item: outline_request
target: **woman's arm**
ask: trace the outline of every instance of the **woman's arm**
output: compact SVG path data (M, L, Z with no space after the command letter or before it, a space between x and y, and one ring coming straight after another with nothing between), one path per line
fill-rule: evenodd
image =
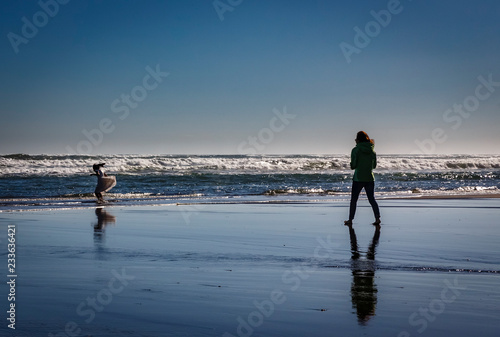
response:
M352 170L356 169L357 165L357 153L356 148L353 148L351 152L351 159L350 166Z

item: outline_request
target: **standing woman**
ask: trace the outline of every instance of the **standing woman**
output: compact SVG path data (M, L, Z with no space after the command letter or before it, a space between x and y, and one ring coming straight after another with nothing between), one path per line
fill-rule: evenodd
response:
M353 148L351 152L351 160L350 164L351 168L355 170L353 178L352 191L350 204L349 219L343 223L348 226L352 225L356 210L357 201L362 189L364 188L375 217L375 221L372 225L381 225L379 208L374 196L374 180L373 170L376 166L377 162L376 158L376 154L374 150L374 141L363 131L358 131L356 138L356 147Z
M99 164L94 164L93 169L95 173L91 174L97 176L98 182L97 180L97 185L95 189L95 194L99 202L104 202L103 198L102 193L108 191L116 185L116 180L115 176L108 176L101 168L106 164L101 163Z

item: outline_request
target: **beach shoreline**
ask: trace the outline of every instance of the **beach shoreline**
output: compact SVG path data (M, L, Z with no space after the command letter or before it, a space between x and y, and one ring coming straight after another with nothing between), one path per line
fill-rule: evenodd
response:
M86 209L98 206L115 207L125 206L130 207L159 206L199 205L220 204L312 204L316 203L323 204L336 204L349 201L351 195L347 193L329 194L311 194L307 195L290 193L275 196L259 195L218 197L196 196L153 196L137 198L124 197L119 194L109 193L104 196L105 202L99 203L92 197L76 199L70 198L30 198L0 199L0 213L54 210ZM488 192L477 193L472 192L457 194L443 194L409 193L395 195L375 192L376 200L437 200L486 199L500 199L500 193ZM366 195L361 193L360 200L366 199Z
M442 199L488 199L490 198L495 199L500 198L500 193L475 193L453 194L431 195L423 195L419 193L415 193L415 195L411 195L398 197L389 197L383 199Z
M496 252L500 234L497 222L500 211L496 199L444 200L419 199L381 200L382 226L379 234L372 224L372 216L367 200L360 200L352 231L343 224L348 211L348 202L326 203L280 203L194 204L161 206L100 206L91 208L0 213L1 242L7 242L7 225L16 227L16 257L18 261L16 303L17 312L16 333L35 337L62 334L68 326L86 336L273 336L286 334L292 336L323 336L334 329L350 336L368 332L370 336L394 336L407 331L412 337L425 327L426 336L440 336L444 333L464 337L480 330L483 336L496 336L497 322L494 312L500 311L498 288L500 270ZM420 312L420 308L430 308L433 320L428 320ZM446 303L440 297L444 292Z

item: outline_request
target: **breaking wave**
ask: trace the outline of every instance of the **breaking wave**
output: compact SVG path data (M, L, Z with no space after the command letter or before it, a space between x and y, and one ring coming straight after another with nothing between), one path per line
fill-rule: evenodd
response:
M75 155L40 155L13 154L0 156L0 176L11 175L75 175L91 172L91 165L97 162L105 162L107 170L114 173L127 174L175 174L198 173L239 174L246 173L319 173L350 173L349 156L345 155L271 155L259 156L223 155L109 155L97 156ZM440 172L480 170L500 170L500 155L434 155L430 156L392 155L378 155L378 161L377 172Z

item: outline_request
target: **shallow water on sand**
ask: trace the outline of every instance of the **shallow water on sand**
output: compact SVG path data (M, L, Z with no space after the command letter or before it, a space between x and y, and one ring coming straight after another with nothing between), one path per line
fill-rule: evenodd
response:
M82 335L103 336L271 336L280 335L303 336L322 336L340 333L347 336L366 334L370 336L469 336L478 332L483 336L496 336L500 309L500 260L498 253L500 208L497 200L380 200L384 223L379 231L371 223L371 210L362 200L352 230L342 224L348 204L272 204L192 205L145 207L107 207L37 212L1 213L0 220L3 228L0 239L6 243L6 225L16 225L18 267L17 332L32 336L62 333L68 327L79 329Z

